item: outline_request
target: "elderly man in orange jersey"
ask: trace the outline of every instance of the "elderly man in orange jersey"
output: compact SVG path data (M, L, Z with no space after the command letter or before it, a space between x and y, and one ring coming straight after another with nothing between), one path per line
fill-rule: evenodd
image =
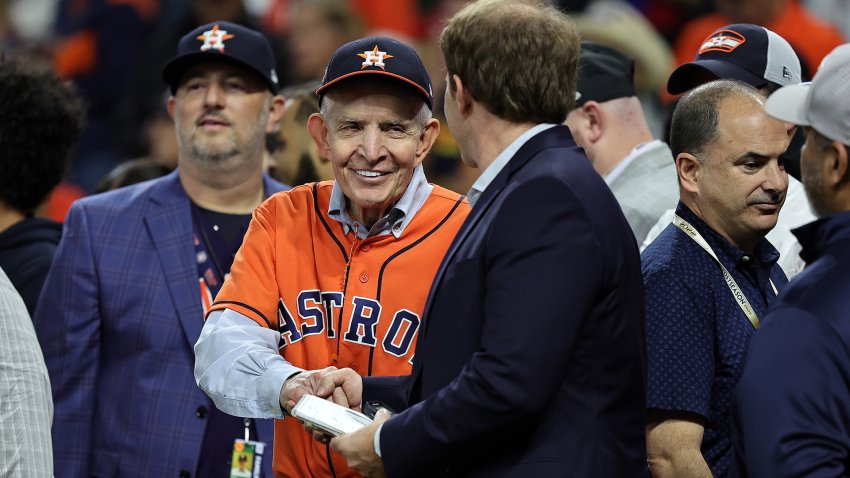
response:
M313 391L320 372L300 372L334 366L353 368L363 375L408 375L429 289L442 257L470 209L463 197L426 181L421 164L439 133L439 123L431 117L432 95L430 79L417 54L409 46L387 37L369 37L342 45L332 57L319 90L321 112L310 117L307 126L321 154L332 163L335 180L300 186L284 194L275 195L258 208L229 277L211 308L196 348L196 380L222 410L242 416L282 418L302 395ZM354 476L343 458L310 437L296 420L289 418L277 421L274 466L275 476Z

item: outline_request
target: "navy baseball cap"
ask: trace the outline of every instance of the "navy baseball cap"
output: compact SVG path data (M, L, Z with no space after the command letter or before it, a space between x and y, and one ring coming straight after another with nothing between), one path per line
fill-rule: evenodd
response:
M215 61L229 62L244 67L260 76L271 92L276 95L278 88L278 79L275 70L275 62L269 42L261 33L234 23L223 21L217 21L198 27L182 37L177 45L177 55L166 64L162 71L162 77L169 86L173 95L176 91L179 81L186 70L200 63Z
M768 82L783 86L801 83L801 67L799 59L790 44L779 35L761 26L750 24L731 24L720 28L706 38L693 61L679 66L668 79L667 89L670 94L680 94L700 85L706 71L720 79L733 79L745 82L757 88L764 87Z
M634 69L634 62L631 58L616 50L607 46L590 41L582 41L580 47L576 108L589 101L603 102L623 97L628 97L636 95L633 83Z
M408 86L423 97L429 108L432 108L433 95L430 77L417 53L408 45L392 38L379 36L373 36L352 41L341 46L330 59L320 86L315 92L321 99L327 91L351 78L355 78L361 75L381 75L386 78L396 80L402 84Z

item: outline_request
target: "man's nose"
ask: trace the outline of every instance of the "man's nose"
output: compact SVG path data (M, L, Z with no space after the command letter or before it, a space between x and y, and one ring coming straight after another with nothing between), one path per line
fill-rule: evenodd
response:
M384 142L384 138L379 128L371 127L367 127L364 132L360 146L361 154L368 162L373 163L379 162L381 160L388 154Z
M223 88L215 82L211 82L206 89L204 93L204 102L205 106L210 107L221 108L224 104L224 100L225 96Z

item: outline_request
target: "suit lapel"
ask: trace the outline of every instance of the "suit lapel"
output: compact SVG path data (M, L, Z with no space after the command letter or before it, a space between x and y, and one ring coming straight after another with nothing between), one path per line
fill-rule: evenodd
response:
M478 199L452 242L439 267L430 290L423 313L425 320L424 328L420 331L417 343L425 340L431 319L431 308L435 293L440 286L446 270L472 230L477 227L493 203L508 183L511 177L526 164L538 152L551 147L576 147L567 126L558 125L539 133L527 141L516 153L486 188ZM418 352L414 357L412 373L412 378L414 382L421 370L421 362Z
M203 323L203 312L197 268L193 260L195 253L193 242L192 223L189 199L182 187L176 171L151 189L147 209L142 213L151 242L154 246L164 274L165 283L189 345L193 347L200 334Z
M507 184L510 178L541 150L551 147L576 147L567 127L559 125L543 131L530 139L522 146L486 188L481 195L464 222L446 253L436 274L426 304L423 315L428 318L433 296L433 291L440 285L446 269L472 229L480 222L485 213Z

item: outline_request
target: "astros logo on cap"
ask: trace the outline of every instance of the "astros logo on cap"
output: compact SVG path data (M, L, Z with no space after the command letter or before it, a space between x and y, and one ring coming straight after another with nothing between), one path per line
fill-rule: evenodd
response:
M363 53L356 54L364 59L360 69L362 69L368 66L375 66L379 67L383 70L385 65L384 60L386 59L393 58L393 55L390 55L385 52L377 50L379 46L375 45L374 49L370 51L366 51Z
M715 32L705 40L699 50L698 54L702 54L709 51L719 51L727 53L731 52L747 41L740 33L730 30L721 30L716 32Z
M217 24L210 30L206 31L201 35L195 38L204 42L200 48L201 51L206 51L212 49L218 50L220 52L224 52L224 41L236 37L232 34L228 34L226 30L220 30Z

